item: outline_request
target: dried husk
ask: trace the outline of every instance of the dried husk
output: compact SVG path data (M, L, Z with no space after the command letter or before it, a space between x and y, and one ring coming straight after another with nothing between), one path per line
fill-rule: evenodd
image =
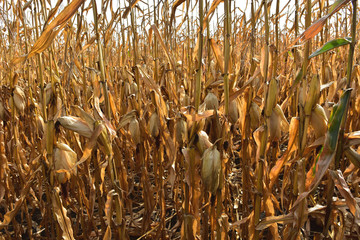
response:
M218 110L219 104L218 99L214 93L210 92L209 92L205 98L204 101L206 105L206 110Z
M237 100L234 100L230 102L229 107L229 118L231 123L234 124L238 121L239 117L239 109Z
M130 84L126 81L124 84L124 93L127 98L130 94L131 96L131 91Z
M281 134L281 119L279 115L278 115L276 111L273 111L270 117L270 122L269 126L270 138L271 141L276 141L280 140Z
M270 117L273 109L275 107L277 100L278 88L277 84L277 80L274 78L272 78L269 84L268 93L265 109L265 116Z
M331 80L331 69L329 65L325 66L325 76L324 83L330 82Z
M214 147L209 148L203 153L202 160L202 164L201 175L203 182L205 186L205 189L213 194L216 194L216 192L219 186L219 181L221 168L221 164L220 153L217 149L216 146L212 146Z
M46 95L46 104L47 106L50 102L53 96L52 85L53 84L49 83L46 85L45 91Z
M129 125L129 129L132 139L136 145L139 144L141 139L140 134L140 129L138 120L134 118L134 119L131 120Z
M39 134L43 134L44 133L45 125L44 121L41 115L36 115L36 120L38 132Z
M138 91L138 87L136 83L134 82L132 82L130 86L130 90L131 94L137 95Z
M261 109L260 108L256 103L252 102L250 107L250 111L249 112L251 121L250 122L251 128L254 129L258 128L260 124L261 113Z
M188 131L187 124L185 120L181 118L178 118L177 120L175 130L176 128L176 140L178 144L182 145L187 142L188 138Z
M196 144L202 155L203 152L213 145L210 141L209 138L209 137L206 132L201 130L198 134L198 140Z
M180 92L180 102L182 106L186 106L190 105L190 98L186 92L183 85L182 87L181 85Z
M318 138L325 135L327 131L327 124L328 120L325 112L323 108L323 107L318 104L316 104L311 114L310 123L314 131L316 139L317 138Z
M274 109L274 111L278 116L280 120L281 124L281 131L286 132L289 130L289 124L282 110L280 105L278 104L277 103Z
M55 144L54 153L54 159L55 175L59 183L63 183L62 184L66 182L70 179L71 175L75 175L77 174L77 170L75 166L77 159L77 155L67 144L63 143L57 143Z
M150 118L149 125L149 131L152 137L156 138L159 134L160 130L160 120L158 115L155 111L151 116Z
M26 98L22 88L18 86L17 85L14 89L13 96L16 109L18 110L21 115L25 114L24 113L25 106L25 102Z
M0 101L0 120L2 120L3 122L5 115L5 111L3 103Z
M81 135L85 137L90 138L93 132L93 126L91 126L85 121L80 118L72 116L63 116L59 118L58 119L58 120L63 127L70 130L74 131Z
M317 75L314 75L311 81L310 86L309 92L308 92L306 101L305 102L305 108L304 106L305 115L308 116L310 115L313 108L318 101L319 100L320 92L320 81Z

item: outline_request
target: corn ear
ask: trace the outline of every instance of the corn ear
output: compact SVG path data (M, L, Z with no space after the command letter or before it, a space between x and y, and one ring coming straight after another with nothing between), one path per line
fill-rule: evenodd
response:
M57 143L55 144L54 153L54 165L55 175L59 183L64 183L71 179L70 177L73 173L73 175L77 174L77 170L75 167L76 162L77 158L77 155L67 144L63 143Z
M311 114L310 123L314 131L316 139L317 138L318 138L325 135L327 131L327 124L328 120L325 112L323 108L318 104L316 104Z
M196 145L200 151L202 153L210 147L212 146L212 144L209 139L209 137L206 132L201 130L200 132L199 130L198 137L198 143L197 141Z
M218 99L214 93L210 92L209 92L205 98L206 110L218 110L219 102L218 104Z
M273 109L275 107L277 100L278 88L277 84L277 80L274 78L272 78L269 84L269 86L267 98L265 109L265 115L266 117L270 117Z
M25 105L26 98L24 92L22 88L18 86L17 85L14 89L14 94L13 96L16 109L18 110L21 115L25 114L24 113Z
M310 115L313 108L318 101L319 100L320 92L320 81L318 75L314 75L311 80L309 92L308 91L306 102L305 100L305 105L304 112L305 110L305 115L308 116Z
M220 153L215 146L212 147L207 149L203 154L202 159L202 163L201 176L204 184L207 191L212 192L210 193L215 194L219 186L219 182L221 167Z
M185 120L181 118L178 118L176 124L176 141L181 145L187 143L188 137L188 131L187 124Z
M158 115L155 111L151 116L150 118L149 125L149 131L152 137L156 138L159 134L160 130L160 120Z
M135 118L133 118L130 122L129 126L129 130L132 138L133 140L136 145L140 143L141 142L140 133L140 129L138 120Z
M277 103L274 109L275 113L276 113L280 120L281 125L281 129L283 132L287 132L289 128L289 124L283 112L283 110L282 110L280 105L278 104Z
M239 118L239 108L237 100L234 100L230 102L229 107L229 118L232 124L235 124Z
M250 113L250 120L251 120L250 124L252 129L255 129L259 127L260 123L261 114L261 110L259 106L256 103L252 102L250 108L249 115Z

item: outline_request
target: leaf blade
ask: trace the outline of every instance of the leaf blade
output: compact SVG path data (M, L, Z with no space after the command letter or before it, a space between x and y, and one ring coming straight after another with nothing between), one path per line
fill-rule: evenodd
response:
M321 54L329 51L335 48L346 45L351 43L351 39L350 37L346 37L344 38L335 39L330 41L329 41L322 46L322 47L318 49L309 56L309 60L310 59Z

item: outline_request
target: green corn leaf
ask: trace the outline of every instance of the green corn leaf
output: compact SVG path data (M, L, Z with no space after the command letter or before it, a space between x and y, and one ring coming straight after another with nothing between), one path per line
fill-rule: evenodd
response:
M351 43L352 40L351 37L346 37L344 38L335 39L330 41L329 41L322 46L322 47L318 49L309 56L309 59L311 59L311 58L319 55L335 48L346 45Z
M325 142L325 145L328 144L328 146L331 150L335 151L339 133L340 126L343 118L344 112L345 114L347 104L349 100L351 89L346 89L342 96L341 97L338 107L337 108L335 113L334 111L330 124L329 122L329 127Z

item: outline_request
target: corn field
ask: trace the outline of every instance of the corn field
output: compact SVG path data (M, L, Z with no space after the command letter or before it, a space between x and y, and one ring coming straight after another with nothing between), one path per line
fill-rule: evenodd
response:
M360 239L360 46L357 41L359 26L357 0L247 0L158 0L148 1L76 0L1 0L0 8L0 239L224 239Z

